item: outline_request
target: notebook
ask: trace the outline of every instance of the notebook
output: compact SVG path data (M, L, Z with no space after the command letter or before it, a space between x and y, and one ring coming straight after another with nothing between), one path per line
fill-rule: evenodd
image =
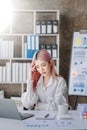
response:
M21 120L29 118L33 116L34 116L34 114L28 113L29 112L25 113L20 113L17 108L15 101L11 99L0 99L0 117L3 118L8 118Z

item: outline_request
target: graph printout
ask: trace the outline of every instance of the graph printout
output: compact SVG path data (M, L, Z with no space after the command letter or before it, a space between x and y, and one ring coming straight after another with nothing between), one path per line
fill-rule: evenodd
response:
M71 58L70 72L69 77L69 95L82 95L86 96L87 94L87 35L86 33L74 32L73 39L72 51Z

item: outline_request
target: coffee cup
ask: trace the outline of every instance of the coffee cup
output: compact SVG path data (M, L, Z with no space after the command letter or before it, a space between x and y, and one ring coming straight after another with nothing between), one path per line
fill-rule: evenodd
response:
M68 109L70 108L71 109L70 105L66 104L59 104L58 107L58 115L61 115L68 114Z

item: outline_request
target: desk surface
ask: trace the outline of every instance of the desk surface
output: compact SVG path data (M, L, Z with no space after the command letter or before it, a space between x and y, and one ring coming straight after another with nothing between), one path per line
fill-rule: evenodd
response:
M17 120L2 118L0 118L0 130L16 130L14 129L21 130L37 130L35 129L42 130L54 130L52 129L59 130L64 130L68 129L70 130L79 129L83 129L81 130L85 129L87 130L87 119L81 119L80 120L79 115L77 111L69 111L69 114L73 117L70 119L57 119L59 118L52 119L51 117L48 119L39 119L40 116L42 118L43 115L47 114L47 111L43 112L45 111L28 111L26 112L32 113L36 116L29 118L25 120ZM57 115L57 112L49 112L49 114L53 116L53 115Z

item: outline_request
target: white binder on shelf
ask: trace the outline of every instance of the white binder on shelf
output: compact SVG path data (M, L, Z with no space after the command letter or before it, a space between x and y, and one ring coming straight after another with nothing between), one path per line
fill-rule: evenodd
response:
M38 19L36 22L36 33L39 34L41 33L41 23Z
M31 51L32 47L31 44L32 46L31 41L31 36L29 34L27 37L27 58L32 58L32 49Z
M19 82L23 82L23 64L21 63L19 63Z
M2 71L2 81L5 82L6 82L6 66L3 66Z
M52 44L52 56L53 58L57 58L57 44Z
M49 20L47 22L47 34L52 34L52 22L53 21Z
M27 79L27 63L23 63L23 81L24 83Z
M2 71L2 66L0 66L0 81L1 83L3 79L1 78L3 77L2 74L3 74Z
M46 44L46 48L50 55L52 56L52 54L51 49L52 49L50 44Z
M9 50L10 52L9 47L9 43L7 39L5 42L5 58L9 58Z
M31 40L32 50L31 48L32 52L32 59L33 57L33 56L36 50L35 46L35 42L36 38L35 35L33 35L31 36Z
M15 82L16 80L16 63L12 63L12 82Z
M27 63L27 75L26 79L30 78L29 77L29 73L31 65L31 63Z
M58 20L53 20L53 34L58 34Z
M46 22L47 21L43 20L41 22L41 32L42 34L46 34L47 30Z
M39 50L39 35L35 35L35 51Z
M14 57L14 41L13 40L9 40L9 57L12 58Z
M19 63L17 61L15 64L15 77L16 75L15 80L17 82L20 80L18 79L19 77L18 78L19 72L18 74L19 67Z
M6 64L6 82L11 82L11 64L12 63L8 62Z

